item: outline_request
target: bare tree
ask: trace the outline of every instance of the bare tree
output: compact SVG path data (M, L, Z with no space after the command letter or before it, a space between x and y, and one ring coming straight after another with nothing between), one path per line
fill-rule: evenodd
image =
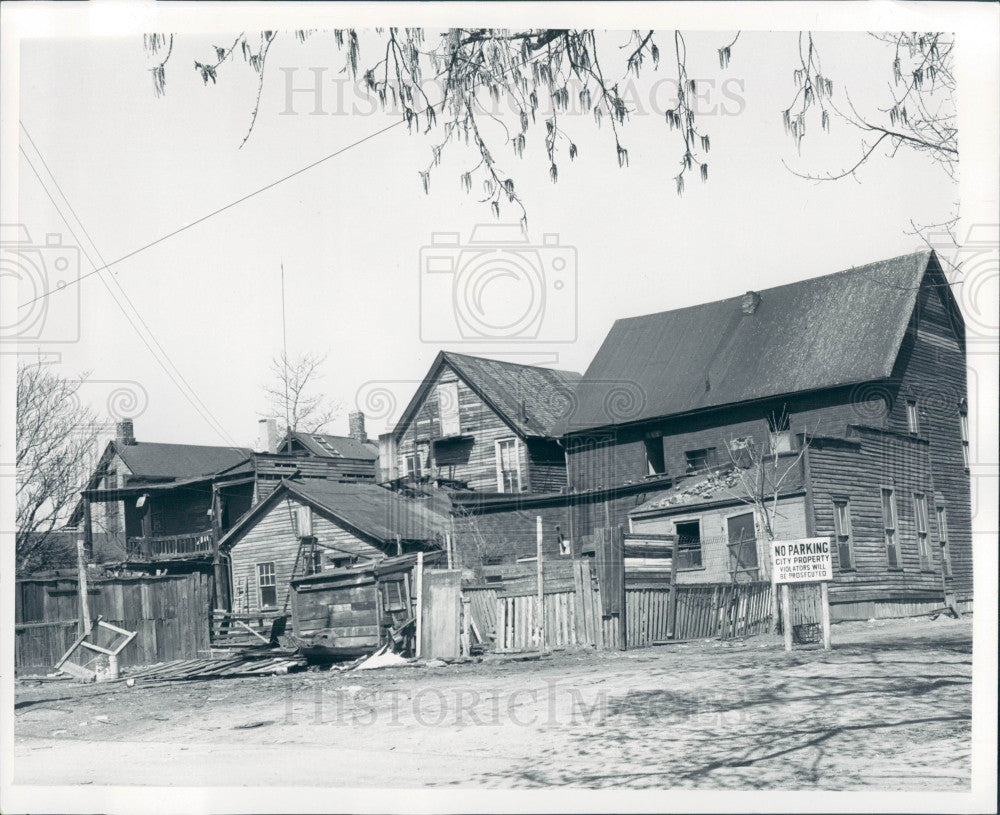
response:
M763 445L759 446L752 436L732 438L727 445L735 485L729 488L732 495L753 508L756 524L767 542L767 549L777 535L777 523L780 516L779 500L809 447L809 433L803 433L801 443L796 450L791 442L792 436L788 426L788 415L784 410L779 414L772 415ZM777 598L774 589L772 572L772 631L777 629ZM742 554L739 549L737 555L738 562ZM742 549L743 541L737 545Z
M322 377L321 368L328 356L309 352L295 357L289 357L284 354L274 358L270 363L271 382L263 387L268 403L268 415L273 416L286 424L286 429L292 431L323 432L332 421L342 413L342 405L332 402L322 393L315 390Z
M472 150L473 157L459 180L467 192L475 190L499 218L501 205L513 204L525 219L526 212L502 153L522 156L531 132L539 132L553 182L558 181L560 160L578 156L568 113L587 113L597 126L609 124L609 146L619 167L629 165L624 129L636 107L630 103L630 80L645 71L663 71L676 85L676 96L664 114L677 164L675 191L681 194L690 173L708 181L710 138L697 104L699 85L694 76L706 76L708 65L691 65L684 31L635 30L624 33L566 29L494 29L452 28L433 35L420 28L388 28L369 31L338 29L331 32L295 31L299 43L312 36L331 35L343 58L342 72L357 79L384 110L397 111L411 132L440 134L419 177L426 193L432 172L448 147L461 143ZM803 176L823 180L851 177L884 146L887 157L905 149L922 152L952 176L958 156L953 70L954 36L940 32L872 34L885 45L884 75L888 89L884 107L859 113L847 92L822 70L816 38L812 32L799 33L797 54L791 54L794 95L788 107L778 112L797 145L804 139L808 120L818 116L821 130L831 130L831 113L862 135L861 156L836 172ZM238 33L227 46L215 46L211 58L194 61L194 69L205 85L217 83L221 70L241 62L257 75L257 92L241 147L251 135L257 119L268 54L282 33L264 31ZM176 53L174 35L147 34L143 41L153 63L149 69L157 97L166 91L166 65ZM727 70L741 47L738 33L719 36L715 47L721 72ZM374 56L363 66L362 51ZM879 82L878 70L871 73L871 82Z
M55 565L66 559L66 544L56 533L75 505L93 459L97 436L95 415L79 401L78 392L83 380L66 380L41 364L19 365L17 386L16 491L16 564L19 575Z

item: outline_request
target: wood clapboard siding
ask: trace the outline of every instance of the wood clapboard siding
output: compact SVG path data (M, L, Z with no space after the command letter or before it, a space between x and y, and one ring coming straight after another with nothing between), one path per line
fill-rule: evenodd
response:
M853 440L816 440L808 452L815 520L815 535L831 537L834 533L834 498L849 499L855 564L854 571L841 570L836 546L833 553L835 576L830 592L831 604L884 599L891 600L942 598L940 571L940 551L936 544L931 546L932 564L929 570L921 570L915 525L913 492L923 492L932 505L933 488L928 445L921 440L874 430L857 429ZM897 513L897 533L902 569L889 570L886 551L881 502L881 489L884 485L895 490ZM929 520L932 543L935 529L933 520Z
M91 615L124 629L137 632L137 636L119 655L120 666L127 667L177 659L189 659L208 653L211 577L198 571L182 575L149 576L95 580L89 584L88 600ZM20 580L15 585L15 670L21 673L48 673L78 636L79 599L76 580L71 578ZM97 632L100 637L110 636L102 629ZM98 644L108 646L107 640L98 640Z
M909 399L916 402L919 414L919 436L929 442L929 456L935 491L942 493L947 511L954 589L960 598L971 597L972 590L971 491L970 477L964 462L961 433L961 403L967 396L967 370L964 333L953 324L942 301L940 287L925 286L918 299L918 305L897 366L898 391L888 415L888 428L907 433L906 403ZM933 496L929 495L928 504L935 551L937 547L937 525Z
M277 606L279 610L288 607L289 584L300 546L294 520L297 508L302 502L291 496L278 503L257 521L230 550L232 582L233 611L239 613L260 611L260 594L258 588L257 564L272 562L275 567ZM357 556L362 559L380 560L386 556L383 551L313 511L313 533L318 543L327 545L325 558ZM304 573L300 563L299 574Z
M405 457L419 449L426 451L431 440L442 438L437 385L457 381L460 431L469 441L457 446L458 450L435 468L430 468L430 454L426 453L422 465L424 474L467 482L471 489L486 492L498 492L498 486L495 442L518 437L515 431L496 413L461 379L450 365L445 364L434 378L425 400L401 435L397 448L397 466L400 474L406 474ZM550 443L531 443L532 454L524 440L518 438L518 453L522 491L541 492L559 491L565 484L565 460L555 456Z

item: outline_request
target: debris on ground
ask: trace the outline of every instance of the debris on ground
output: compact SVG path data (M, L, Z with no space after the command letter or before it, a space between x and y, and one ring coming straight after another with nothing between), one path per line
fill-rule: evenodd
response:
M388 645L385 645L356 665L351 669L356 670L366 670L407 665L410 661L400 655L388 650Z
M225 657L216 657L186 660L176 660L142 668L130 673L128 679L133 680L178 680L237 677L282 674L304 669L306 665L305 659L291 652L275 655L271 653L247 653Z

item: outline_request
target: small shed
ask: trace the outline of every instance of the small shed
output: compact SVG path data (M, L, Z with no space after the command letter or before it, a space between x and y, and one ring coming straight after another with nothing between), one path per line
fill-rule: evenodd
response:
M416 604L415 571L418 555L412 554L340 568L292 579L291 605L293 629L306 656L337 658L354 656L367 653L383 644L391 637L405 649L408 635L404 630L415 617ZM437 551L424 554L424 564L435 565L444 562L444 552Z

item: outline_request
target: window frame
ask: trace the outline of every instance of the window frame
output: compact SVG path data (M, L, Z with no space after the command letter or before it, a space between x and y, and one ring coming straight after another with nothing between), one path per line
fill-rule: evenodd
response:
M945 503L938 501L935 506L935 513L938 526L938 540L942 558L942 565L945 577L949 578L953 577L948 530L947 509Z
M754 510L741 509L740 511L728 514L723 517L726 527L729 573L732 578L734 571L733 557L734 553L733 544L729 534L729 524L732 519L750 515L754 530L752 551L754 556L755 566L751 568L737 569L735 574L748 574L755 580L760 578L761 568L757 536L757 516ZM736 566L740 563L737 557Z
M838 555L838 572L857 572L853 534L853 529L850 500L850 496L835 496L832 499L833 513L834 537ZM845 567L841 547L846 543L849 564ZM843 509L843 519L840 510L841 505ZM847 523L845 527L842 521Z
M495 440L494 444L495 462L498 494L516 494L523 491L523 485L521 471L520 441L515 435ZM515 467L513 471L507 470L516 474L516 490L506 490L505 486L502 456L502 447L510 443L513 454Z
M970 466L970 447L969 426L968 411L965 409L959 411L960 425L960 434L962 445L963 458L965 470L969 472Z
M446 438L461 435L461 425L458 380L440 382L436 385L435 392L438 404L438 426L441 438ZM444 408L445 402L451 400L442 398L442 394L446 390L454 394L454 410L448 412L448 416L451 420L446 430L446 416Z
M898 508L896 503L895 488L887 486L880 486L880 494L881 510L887 568L892 571L902 571L903 567L898 534ZM889 556L890 549L894 552L895 566ZM886 511L888 507L891 518L886 518ZM888 496L888 504L885 502Z
M258 604L258 608L262 610L277 607L277 597L276 570L274 561L255 563L255 568L257 580ZM274 604L268 604L264 602L264 588L273 589L274 595ZM264 582L264 577L269 578L270 582Z
M666 474L666 459L662 435L657 437L644 439L644 448L646 477L653 477ZM653 457L656 461L651 460L651 449L653 452ZM659 470L655 465L659 464Z
M705 447L685 451L685 474L694 474L706 472L712 469L717 463L717 447ZM692 454L699 454L704 453L704 466L700 468L692 467Z
M914 529L920 562L921 571L928 572L933 571L933 559L929 544L929 514L926 493L914 491L912 495L914 512Z
M677 539L675 555L677 559L677 571L693 571L705 569L702 534L702 518L697 517L679 518L672 521L674 533ZM697 551L697 563L682 564L681 557L681 536L677 529L679 525L687 525L690 524L698 524L698 539L697 548L687 545L684 551L687 555Z
M911 435L919 435L920 431L920 419L918 405L916 399L906 399L906 410L907 432Z

